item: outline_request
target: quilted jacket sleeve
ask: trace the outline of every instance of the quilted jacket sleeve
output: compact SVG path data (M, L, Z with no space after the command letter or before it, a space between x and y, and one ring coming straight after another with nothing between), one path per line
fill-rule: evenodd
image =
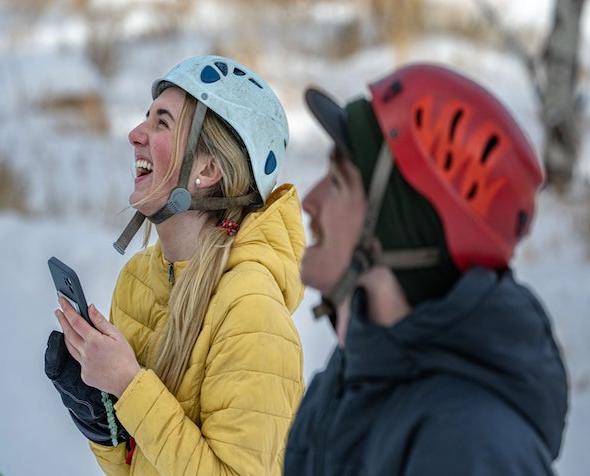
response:
M141 370L115 405L118 418L134 438L146 457L162 476L172 476L204 474L211 475L259 475L280 474L287 432L303 391L301 346L289 313L283 304L267 296L249 295L241 298L230 307L213 336L205 367L205 373L201 391L201 428L187 417L179 403L152 370Z

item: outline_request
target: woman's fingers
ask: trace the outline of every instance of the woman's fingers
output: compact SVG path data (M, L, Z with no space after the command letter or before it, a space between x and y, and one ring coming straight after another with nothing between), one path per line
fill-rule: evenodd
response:
M88 313L91 321L94 325L96 329L104 335L115 337L120 333L117 328L109 322L107 318L102 315L96 308L92 303L88 309Z
M84 340L82 338L73 328L65 314L61 310L56 310L55 314L62 328L65 337L66 343L69 342L70 346L74 348L77 355L80 356L84 344ZM70 352L74 357L74 353ZM68 350L70 349L68 346Z
M69 339L64 339L67 348L72 357L79 363L81 363L81 356L79 352L73 347L68 340Z
M81 315L73 308L67 300L62 297L59 298L59 303L62 309L63 313L69 324L72 330L78 334L82 339L86 339L91 333L95 331L90 324L89 325Z

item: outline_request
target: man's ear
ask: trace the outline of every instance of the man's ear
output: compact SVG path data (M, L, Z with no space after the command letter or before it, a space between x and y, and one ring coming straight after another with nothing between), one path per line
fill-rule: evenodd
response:
M192 180L193 184L198 178L198 184L197 188L208 188L213 186L221 180L223 174L216 161L209 155L202 154L198 156L194 169L194 176Z

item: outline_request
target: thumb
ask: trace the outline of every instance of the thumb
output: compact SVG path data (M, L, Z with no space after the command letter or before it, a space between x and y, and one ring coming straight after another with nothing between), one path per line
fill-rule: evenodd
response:
M90 319L98 331L106 335L112 335L114 326L99 312L92 303L89 307L88 311Z

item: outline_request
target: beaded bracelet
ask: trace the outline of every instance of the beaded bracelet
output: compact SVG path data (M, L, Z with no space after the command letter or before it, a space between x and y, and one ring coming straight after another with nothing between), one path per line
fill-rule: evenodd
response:
M102 401L105 407L107 414L107 419L113 446L118 446L118 441L117 437L118 433L117 426L115 419L113 404L108 393L101 390Z

